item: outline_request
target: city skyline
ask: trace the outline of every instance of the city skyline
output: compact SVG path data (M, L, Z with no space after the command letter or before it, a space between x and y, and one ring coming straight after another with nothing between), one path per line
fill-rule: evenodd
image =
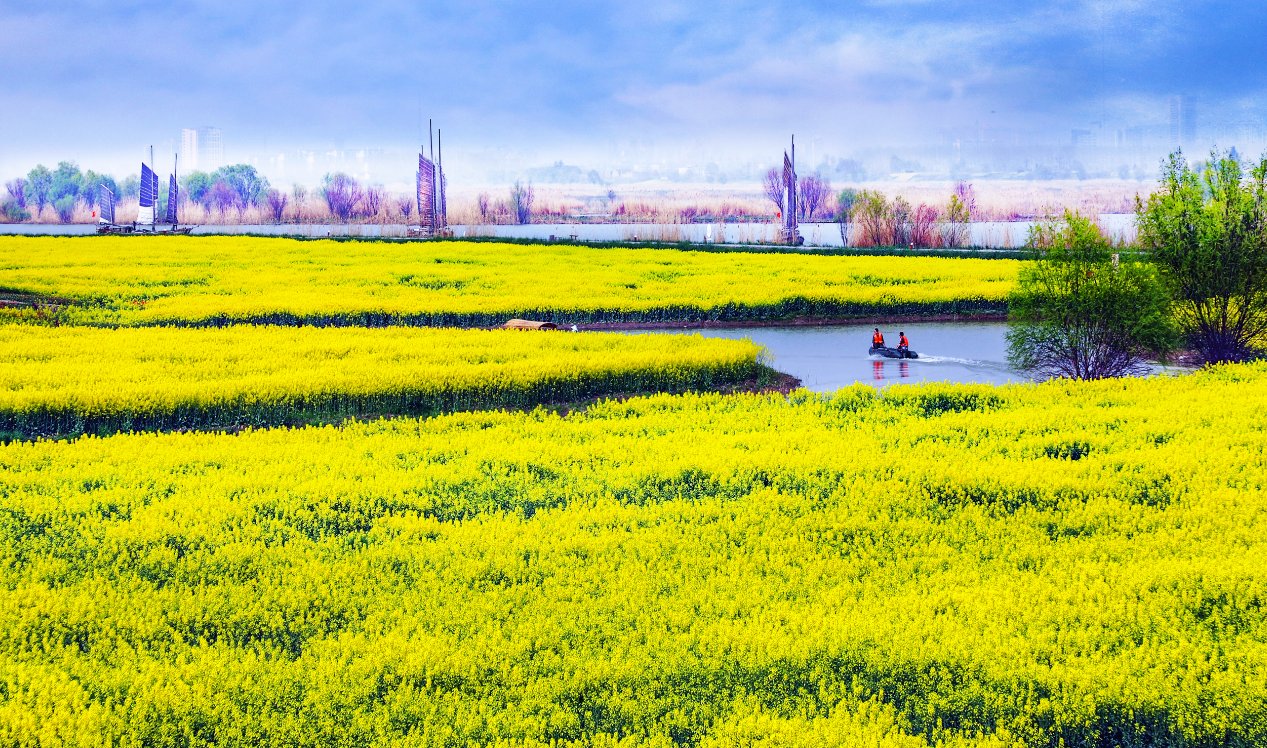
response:
M775 158L792 132L819 158L859 160L878 173L891 164L947 174L956 162L972 173L1152 170L1165 149L1180 144L1199 157L1215 144L1256 155L1264 146L1266 81L1253 52L1267 19L1261 6L1213 9L1185 3L1090 0L1061 5L869 0L841 3L801 2L777 8L740 1L708 12L669 3L564 4L548 13L526 3L430 3L423 8L376 1L350 17L333 3L311 2L297 12L231 1L195 5L178 20L159 15L157 3L140 0L99 14L95 27L87 30L70 7L0 8L0 67L10 72L0 104L0 176L18 175L39 163L69 162L126 175L149 151L177 153L184 145L181 130L212 126L224 132L223 158L312 183L311 171L350 160L341 154L408 153L424 141L428 117L446 131L446 162L453 179L484 181L561 163L612 174L644 169L734 172ZM413 170L401 159L366 176L388 184Z

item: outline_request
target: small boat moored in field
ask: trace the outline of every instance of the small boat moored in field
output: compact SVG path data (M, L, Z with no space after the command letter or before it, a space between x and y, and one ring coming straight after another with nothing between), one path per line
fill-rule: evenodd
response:
M869 355L887 358L904 359L918 359L919 355L915 352L908 349L892 348L893 347L872 345L869 349Z

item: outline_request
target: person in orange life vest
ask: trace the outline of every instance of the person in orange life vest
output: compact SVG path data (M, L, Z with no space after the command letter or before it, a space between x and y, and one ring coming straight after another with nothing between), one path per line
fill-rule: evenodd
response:
M872 347L881 347L885 346L883 334L876 327L873 332Z
M905 351L909 349L909 342L904 332L899 332L899 339L898 350Z

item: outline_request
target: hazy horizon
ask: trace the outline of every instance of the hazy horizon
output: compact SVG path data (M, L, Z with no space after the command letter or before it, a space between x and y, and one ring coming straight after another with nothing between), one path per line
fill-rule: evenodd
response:
M610 177L675 174L746 175L777 160L793 132L806 165L849 158L874 172L1112 175L1139 178L1176 144L1199 156L1217 144L1257 156L1267 142L1267 78L1258 63L1267 7L1238 4L1222 7L1175 2L978 3L881 0L775 6L738 1L710 11L661 1L600 4L436 3L371 2L355 9L322 0L295 9L231 0L174 6L137 0L126 3L51 3L42 8L0 7L0 68L6 72L0 107L0 179L20 176L37 163L76 162L83 168L126 176L154 145L160 170L171 161L183 128L214 126L224 133L224 161L252 163L278 183L302 182L349 161L370 181L391 184L408 180L430 116L444 133L446 167L453 182L495 183L559 162Z

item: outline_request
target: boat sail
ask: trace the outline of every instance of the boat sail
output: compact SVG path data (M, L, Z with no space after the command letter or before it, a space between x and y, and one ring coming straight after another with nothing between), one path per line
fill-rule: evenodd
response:
M142 161L141 176L139 190L139 208L136 223L138 228L147 227L152 231L156 221L156 207L158 195L158 182L156 173L146 164Z
M158 176L149 165L142 161L139 191L139 207L136 221L129 225L115 224L115 194L102 183L98 188L100 213L97 232L103 234L159 233L169 234L189 234L194 226L181 227L178 221L179 189L175 169L170 177L166 210L163 220L159 221L158 205L160 196ZM168 228L158 229L159 223L169 224ZM154 157L151 149L151 162Z
M104 184L98 185L97 198L99 210L98 221L99 227L113 226L115 221L115 198L114 193Z
M175 227L178 225L178 215L179 189L175 172L170 176L169 185L168 198L165 218L165 222Z
M408 230L409 235L427 238L452 235L448 228L447 215L446 182L442 166L442 154L440 160L434 160L439 136L438 130L431 142L431 158L427 157L425 147L420 149L416 179L416 189L417 209L419 224L415 227L411 226Z

